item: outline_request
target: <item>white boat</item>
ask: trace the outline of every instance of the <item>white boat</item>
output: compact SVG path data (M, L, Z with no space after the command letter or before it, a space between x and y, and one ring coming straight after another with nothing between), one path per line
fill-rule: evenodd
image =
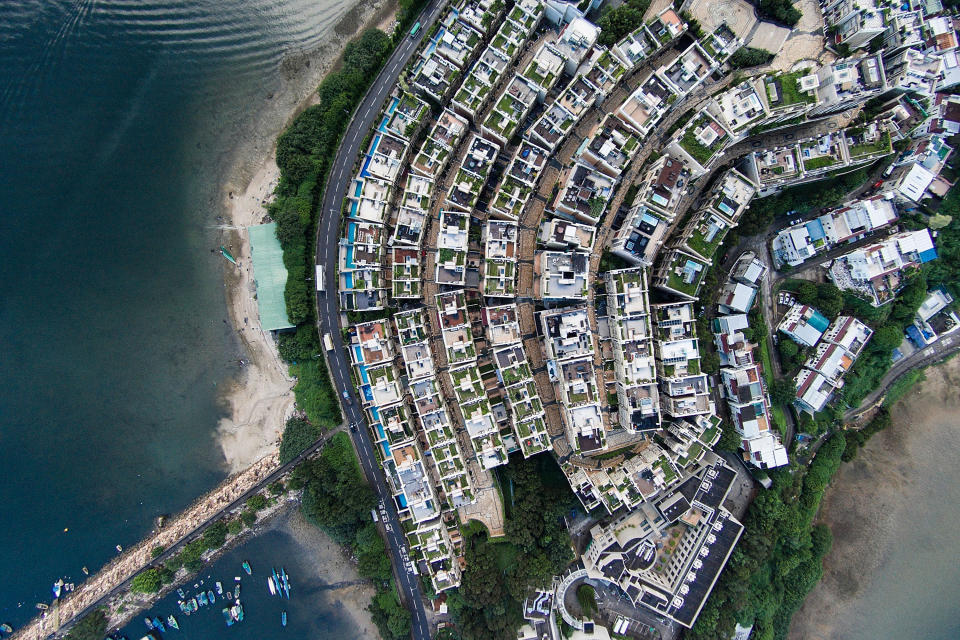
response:
M269 590L271 595L272 596L276 595L276 588L273 581L272 577L268 577L267 579L268 587Z

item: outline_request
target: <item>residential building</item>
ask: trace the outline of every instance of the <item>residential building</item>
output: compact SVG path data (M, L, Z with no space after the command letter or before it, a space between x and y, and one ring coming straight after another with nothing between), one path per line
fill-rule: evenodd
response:
M545 251L540 254L540 296L545 302L565 300L586 300L588 292L589 262L589 254L585 252L567 252Z
M692 117L688 123L674 134L666 150L673 156L683 158L690 166L694 175L698 176L705 173L712 160L719 155L732 139L729 133L719 121L705 107Z
M570 166L566 167L560 178L562 186L555 202L555 210L557 214L584 221L592 225L598 224L613 193L615 180L590 166L579 162L575 162Z
M788 310L779 324L777 329L802 346L813 347L820 339L830 324L828 319L815 309L806 305L794 304Z
M887 29L881 9L875 0L824 0L821 4L822 12L827 25L831 44L836 45L845 45L852 51L866 46L872 39L883 34Z
M908 92L921 96L929 97L934 95L943 70L944 62L940 55L932 54L925 54L915 49L906 49L901 52L885 59L885 72L890 89L902 92Z
M868 54L862 56L845 58L820 68L816 73L816 80L814 84L817 100L816 105L808 112L809 116L822 116L843 111L863 103L887 90L887 83L881 54Z
M464 285L466 275L466 256L468 247L469 227L469 215L449 210L441 210L439 225L440 229L437 238L437 251L435 271L435 280L438 284L451 285Z
M583 557L584 564L590 577L617 584L635 606L650 609L656 614L665 616L688 628L692 627L744 528L722 505L737 474L719 458L712 455L712 461L671 491L624 514L605 526L598 524L591 529L591 540Z
M656 75L651 73L615 112L616 116L638 132L642 137L646 137L662 118L672 102L676 100L676 93Z
M429 178L435 179L448 165L452 152L469 128L468 121L448 109L444 109L411 164L412 169Z
M752 307L756 297L757 289L753 286L744 284L740 282L728 281L721 288L718 298L718 309L720 313L726 314L747 313Z
M706 375L701 373L699 351L693 302L652 305L656 343L655 349L657 372L660 383L661 408L669 415L676 418L713 413L714 408Z
M518 231L516 223L492 220L488 220L484 229L484 243L485 251L483 292L485 296L494 297L513 297L516 293L515 289L517 250L517 235Z
M610 316L610 331L612 340L620 427L632 432L658 431L661 424L659 396L656 381L656 370L646 268L639 268L610 271L605 274L608 312Z
M665 256L655 274L653 280L654 285L663 290L690 300L695 299L701 283L710 262L679 249L673 249Z
M593 247L596 231L595 227L556 218L545 216L541 223L538 239L539 243L552 250L568 250L590 252Z
M827 275L840 289L856 291L868 297L874 306L880 306L891 301L904 283L905 271L919 266L936 258L938 254L928 228L898 233L877 243L856 249L834 260Z
M579 148L575 155L581 160L591 165L601 172L617 180L638 150L640 140L636 132L612 115L607 115L602 122L598 124L596 128L586 136L588 142Z

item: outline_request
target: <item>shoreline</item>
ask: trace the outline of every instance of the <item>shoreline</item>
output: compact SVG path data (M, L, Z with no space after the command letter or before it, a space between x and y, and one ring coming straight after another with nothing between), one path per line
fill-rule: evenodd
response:
M372 27L387 28L393 21L397 6L387 0L359 0L346 11L332 28L330 37L323 45L309 52L291 53L280 63L281 85L278 91L268 95L269 101L255 116L251 135L237 143L221 182L220 220L225 222L219 239L237 259L238 267L226 263L224 269L226 301L230 321L246 355L242 372L228 380L219 398L226 414L218 423L216 438L229 473L240 471L264 456L276 451L287 418L293 414L295 380L288 375L287 366L280 358L274 338L260 329L247 227L264 221L280 175L276 162L276 139L295 117L318 100L316 88L325 76L338 65L347 43L364 30Z
M907 583L901 587L908 591L914 577L904 572L904 546L930 535L917 521L930 518L931 500L943 495L952 478L939 472L941 465L956 453L956 444L950 442L954 417L960 409L960 397L951 391L960 383L960 358L925 369L926 378L891 409L892 425L872 437L852 462L843 464L828 488L816 521L830 526L834 539L833 547L824 560L823 576L794 617L789 636L790 640L848 638L865 633L864 628L894 597L888 590L901 588L889 579L894 573ZM949 581L942 564L948 557L918 557L915 562L943 575ZM947 510L933 519L958 517ZM932 585L937 576L929 575Z

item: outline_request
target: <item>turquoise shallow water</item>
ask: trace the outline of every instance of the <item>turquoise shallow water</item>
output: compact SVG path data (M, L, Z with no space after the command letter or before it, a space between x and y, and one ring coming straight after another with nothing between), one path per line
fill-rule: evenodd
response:
M150 529L155 515L176 512L225 476L224 460L214 437L221 411L217 390L236 370L240 347L227 323L221 261L214 224L221 190L235 146L280 84L280 64L286 54L317 47L351 3L340 0L35 0L0 3L0 450L0 620L20 624L34 614L34 602L50 600L50 584L60 576L79 582L84 564L93 572L115 554L114 545L130 545Z

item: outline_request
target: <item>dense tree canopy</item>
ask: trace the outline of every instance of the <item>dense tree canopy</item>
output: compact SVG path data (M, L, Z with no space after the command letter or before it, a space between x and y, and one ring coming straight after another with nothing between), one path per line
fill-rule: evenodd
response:
M489 540L485 532L467 535L466 565L458 595L451 596L451 610L465 640L512 640L522 620L520 606L530 587L547 585L553 576L560 573L574 558L569 536L562 520L562 514L576 505L576 500L555 463L549 456L542 455L526 460L514 461L499 474L504 487L512 487L512 499L507 499L506 539Z
M296 458L299 454L321 437L322 431L306 420L296 417L291 417L286 423L282 437L279 452L280 463L285 464Z
M89 614L80 619L70 630L66 636L66 640L102 640L106 634L107 626L107 619L103 609L98 608Z
M611 46L644 24L643 17L650 4L650 0L628 0L618 7L610 9L604 11L597 24L601 29L601 34L597 41L604 46Z
M746 68L765 64L769 62L773 59L774 55L767 50L744 46L734 52L728 60L728 62L732 68L737 69Z

